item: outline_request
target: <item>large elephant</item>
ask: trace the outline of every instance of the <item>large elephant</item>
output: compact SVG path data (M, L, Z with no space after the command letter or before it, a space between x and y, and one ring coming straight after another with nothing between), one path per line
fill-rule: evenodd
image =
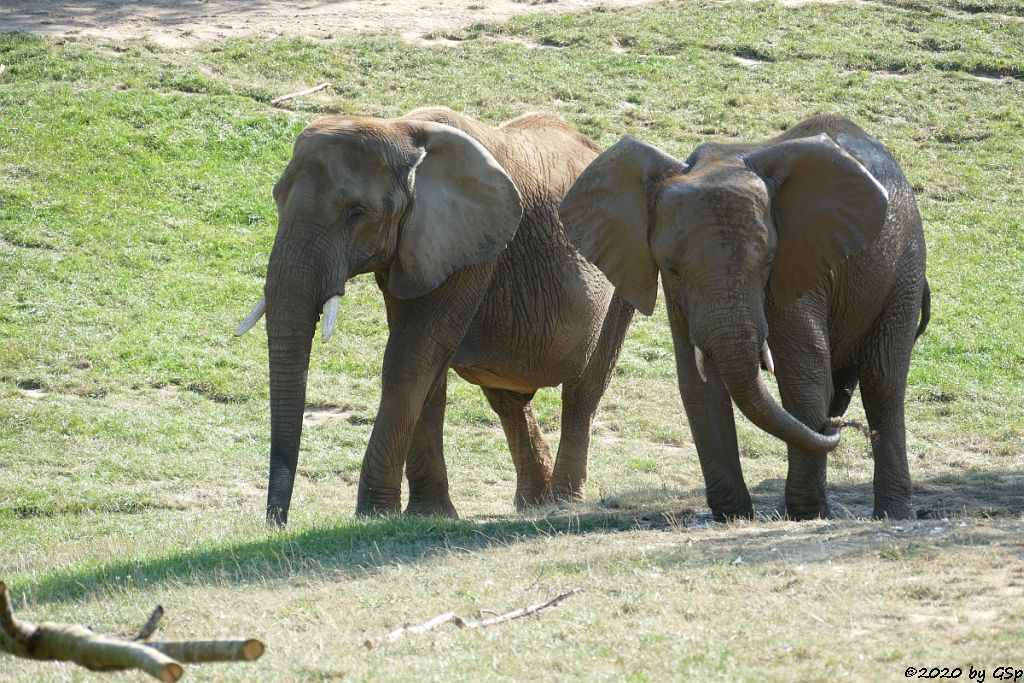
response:
M785 490L786 514L797 519L826 516L826 453L836 447L840 436L829 420L844 413L858 382L869 425L874 431L874 516L906 519L911 513L911 484L905 448L904 397L912 347L929 318L929 292L925 274L925 239L911 187L889 151L846 118L824 115L807 120L761 144L702 144L683 162L628 136L599 156L577 180L559 209L568 237L617 285L617 291L646 315L652 312L660 272L675 349L679 387L706 483L708 503L717 518L750 517L754 511L741 471L731 400L758 427L786 441L789 464ZM760 373L761 366L776 373L782 406L773 399Z
M316 119L298 136L291 160L273 189L280 222L267 269L264 297L235 333L244 333L265 313L268 334L271 426L268 522L287 522L301 435L311 342L321 310L324 341L334 329L339 299L350 276L373 272L384 299L389 329L382 374L382 398L359 475L357 514L399 512L403 463L410 486L407 513L457 515L450 499L442 445L448 367L483 389L506 434L517 475L515 502L518 507L583 496L591 422L611 375L634 309L617 295L603 275L567 242L556 209L567 188L601 149L554 115L526 114L494 129L445 108L428 108L395 119L337 116ZM555 465L532 411L531 400L538 387L562 385L562 432Z

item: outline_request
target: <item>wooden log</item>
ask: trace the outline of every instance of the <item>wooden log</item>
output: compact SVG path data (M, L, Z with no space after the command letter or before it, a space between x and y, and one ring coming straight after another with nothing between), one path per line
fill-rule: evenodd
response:
M149 646L181 662L190 663L240 661L254 661L263 655L265 648L263 643L254 639L245 640L219 640L172 642L160 641L147 643Z
M106 671L138 669L165 683L175 683L185 673L180 661L193 663L221 661L254 661L264 654L265 646L258 640L232 640L165 642L153 642L146 640L154 634L164 613L163 608L157 606L135 640L128 640L100 635L83 626L74 624L42 623L36 625L15 618L5 582L0 581L0 650L22 658L73 662L91 670Z

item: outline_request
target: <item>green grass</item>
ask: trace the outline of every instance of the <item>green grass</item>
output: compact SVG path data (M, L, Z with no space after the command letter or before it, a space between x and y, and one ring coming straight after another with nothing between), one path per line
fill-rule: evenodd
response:
M692 678L893 680L910 665L996 667L1024 648L1020 535L1024 520L1024 421L1018 400L1024 380L1024 212L1024 11L1019 1L899 2L881 4L663 3L644 8L552 17L535 15L447 33L457 47L415 47L387 34L334 41L246 39L175 53L148 43L0 36L0 257L0 576L12 586L25 618L82 621L106 632L132 632L157 601L168 608L167 637L257 635L270 647L260 665L189 670L194 680L405 679L551 678L647 681ZM499 423L477 389L452 376L445 436L453 499L464 521L352 519L359 466L377 407L386 320L372 277L352 282L332 344L314 346L308 403L335 415L306 426L289 532L275 535L261 526L269 432L263 328L236 340L229 333L259 296L276 219L269 188L288 159L294 136L319 112L390 116L430 104L446 104L492 124L533 109L557 112L605 146L631 133L684 158L703 139L763 139L818 111L845 113L892 148L917 191L928 241L934 319L915 349L908 400L908 441L920 522L894 525L848 520L803 525L774 521L703 528L703 482L675 385L673 354L663 307L634 324L596 424L586 502L577 510L518 515L511 508L514 477ZM511 610L568 587L585 589L556 610L480 634L447 630L366 652L362 641L446 611ZM740 420L743 464L757 507L768 516L781 499L786 457L781 444ZM830 460L830 488L836 507L857 516L870 512L871 466L864 441L851 433ZM1 659L4 680L63 679L70 669ZM545 389L535 401L540 424L557 444L559 394ZM275 110L268 99L324 80L336 87Z

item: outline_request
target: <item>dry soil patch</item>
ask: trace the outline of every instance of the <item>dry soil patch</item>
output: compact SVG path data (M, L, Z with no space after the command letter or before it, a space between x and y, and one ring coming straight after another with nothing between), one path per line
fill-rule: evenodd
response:
M0 32L17 31L47 35L85 35L117 40L146 37L168 47L186 47L204 42L239 36L302 36L312 38L326 38L354 32L379 31L399 32L410 40L419 40L432 31L466 26L476 22L505 20L512 15L539 11L561 13L587 10L598 6L613 7L644 4L645 0L369 0L318 1L314 0L140 0L133 2L118 0L7 0L0 5Z

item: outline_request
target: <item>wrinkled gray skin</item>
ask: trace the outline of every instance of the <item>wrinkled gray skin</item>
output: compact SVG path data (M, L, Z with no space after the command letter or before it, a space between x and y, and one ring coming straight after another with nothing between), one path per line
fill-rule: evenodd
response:
M717 518L751 517L753 509L740 467L732 402L757 426L788 442L789 468L785 489L786 514L797 519L826 516L826 453L838 445L838 431L828 425L829 417L842 416L858 383L870 427L878 433L873 443L875 517L911 517L911 484L905 448L904 397L912 346L927 324L929 292L925 276L925 245L919 213L908 181L887 149L845 118L818 115L763 143L746 145L703 144L684 162L628 137L605 152L579 177L559 209L567 234L641 312L651 314L660 272L676 352L679 387L706 482L708 503ZM782 406L769 394L759 369L774 362Z
M600 272L567 243L557 215L558 203L574 179L601 150L557 117L536 114L519 117L496 129L440 107L389 120L355 117L327 117L316 120L298 137L291 160L274 189L280 224L269 262L265 287L271 403L271 437L267 521L283 525L287 519L298 458L311 342L322 306L354 275L373 272L384 298L390 332L384 356L381 401L362 466L358 491L357 514L400 512L402 465L409 481L408 513L457 516L449 495L442 440L448 367L482 389L505 429L517 475L515 502L519 507L583 496L591 422L616 360L633 311ZM555 466L530 406L537 388L562 385L562 433Z

